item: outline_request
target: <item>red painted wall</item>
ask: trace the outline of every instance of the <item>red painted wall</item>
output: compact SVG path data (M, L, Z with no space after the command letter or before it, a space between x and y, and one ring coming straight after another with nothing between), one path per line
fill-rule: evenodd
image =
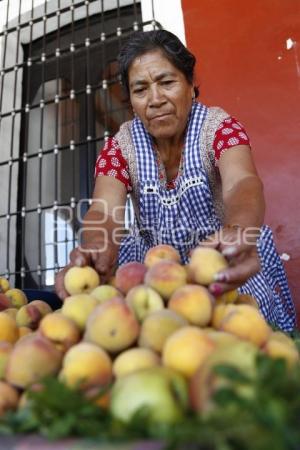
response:
M187 45L197 58L197 81L200 87L200 100L207 105L217 105L222 107L241 121L249 134L257 167L264 183L267 206L266 222L273 228L279 252L287 252L291 258L285 265L294 300L300 317L300 127L300 0L182 0ZM293 48L287 49L286 42L290 37L294 42Z

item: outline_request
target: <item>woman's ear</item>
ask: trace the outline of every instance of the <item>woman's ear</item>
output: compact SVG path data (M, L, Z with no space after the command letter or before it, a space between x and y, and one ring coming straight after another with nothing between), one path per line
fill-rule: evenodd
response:
M192 100L194 101L196 97L195 93L195 89L194 86L192 86L191 91Z

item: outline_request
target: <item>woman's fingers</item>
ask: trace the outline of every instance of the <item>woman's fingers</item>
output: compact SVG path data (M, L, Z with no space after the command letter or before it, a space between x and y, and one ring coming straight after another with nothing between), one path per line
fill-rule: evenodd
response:
M256 252L239 264L231 266L215 275L215 282L209 286L209 290L215 295L221 295L223 292L234 289L243 284L252 276L256 274L260 269L260 265L258 256Z
M56 293L61 300L65 300L64 299L69 296L69 294L66 290L64 286L64 278L67 271L71 266L70 264L68 265L57 273L55 279L55 289Z
M71 264L77 266L82 267L88 265L90 265L91 261L91 257L90 252L87 248L83 253L79 248L75 248L70 252L70 256L69 254Z

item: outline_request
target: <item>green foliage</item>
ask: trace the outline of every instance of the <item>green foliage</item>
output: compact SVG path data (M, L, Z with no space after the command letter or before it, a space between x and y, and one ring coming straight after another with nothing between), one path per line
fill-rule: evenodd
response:
M215 408L208 414L198 416L191 412L177 426L152 426L145 408L139 411L127 426L113 419L107 411L85 399L81 393L67 387L56 379L45 379L43 391L30 393L28 405L16 412L8 414L0 420L0 434L38 432L50 439L56 439L68 436L76 436L93 438L98 441L125 441L147 439L158 439L163 441L167 450L299 450L300 436L300 369L299 364L290 370L282 359L275 360L260 354L257 359L255 375L247 376L234 367L226 365L217 366L214 372L230 381L216 392L214 396ZM236 389L241 385L250 389Z

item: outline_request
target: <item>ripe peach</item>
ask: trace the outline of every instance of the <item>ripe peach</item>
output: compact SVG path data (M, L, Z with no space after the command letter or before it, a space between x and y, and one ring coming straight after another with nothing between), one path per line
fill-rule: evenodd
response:
M158 355L153 351L149 349L145 348L139 348L135 347L122 352L116 358L113 363L113 373L116 378L123 376L141 369L147 368L160 365L160 359Z
M230 303L234 303L237 301L239 294L237 290L235 289L233 290L232 290L225 292L219 296L216 297L216 304L225 303L225 304Z
M154 247L150 248L147 252L145 256L144 263L148 269L149 268L153 266L153 265L162 260L171 260L175 262L180 263L181 260L179 252L173 247L169 245L165 244L161 244Z
M84 330L88 318L91 313L96 307L98 304L97 300L89 294L77 294L66 298L62 307L61 313L65 316L69 318L74 321L80 330Z
M257 309L248 305L234 305L232 309L226 312L219 326L219 329L233 334L243 339L250 341L259 347L265 344L270 334L271 330L268 324Z
M86 326L85 340L99 345L106 350L113 353L119 352L131 346L137 339L139 332L139 324L135 317L134 313L130 309L123 299L116 297L96 307L88 319Z
M109 383L112 378L112 362L107 352L95 344L86 342L81 342L68 350L64 357L62 370L60 371L59 378L68 386L85 390L94 386L103 386Z
M29 303L30 304L23 305L18 311L16 317L16 321L18 326L21 327L28 327L32 329L32 330L37 329L39 323L42 317L43 317L41 312L38 307Z
M240 341L240 339L236 336L230 333L229 333L211 328L204 328L203 330L207 335L216 345L216 350L220 347L227 346L231 346Z
M222 387L232 387L236 392L246 396L252 396L253 386L249 385L234 383L233 387L230 380L219 375L214 370L215 366L219 365L228 364L234 366L247 376L254 376L256 368L255 361L259 351L257 347L249 342L243 341L237 339L235 343L220 347L216 349L209 355L201 366L200 366L191 379L190 384L190 398L192 408L202 415L214 409L215 405L213 398L215 391Z
M168 303L168 308L176 312L186 318L190 324L202 327L206 326L211 321L214 302L214 298L206 288L202 286L190 284L188 284L177 289L172 295Z
M119 290L124 294L127 294L131 288L135 286L143 283L145 274L147 270L146 266L139 262L129 262L119 267L116 272L115 277L115 287Z
M162 349L167 338L173 333L180 328L188 324L187 320L183 317L175 312L168 309L164 309L162 310L153 312L146 317L142 324L138 344L142 347L149 348L156 352L160 353Z
M161 297L156 291L149 287L145 285L139 285L132 288L128 293L125 299L126 302L135 314L137 318L140 322L144 320L144 318L152 312L163 309L164 305L163 299Z
M177 289L182 286L186 284L187 276L185 268L179 264L173 261L166 260L162 260L150 268L147 272L145 278L145 284L149 286L155 290L161 295L163 299L168 300L175 291Z
M0 293L4 293L8 290L10 289L10 285L8 280L6 278L2 277L0 277Z
M4 377L4 376L8 360L13 347L12 343L5 341L1 341L0 344L0 380L5 378Z
M110 405L111 397L110 387L109 389L106 385L103 390L97 386L85 390L83 393L84 397L86 398L94 404L107 411Z
M33 330L31 328L24 326L20 326L19 328L18 326L19 334L19 339L22 338L22 337L27 335L33 333Z
M163 365L179 372L185 376L190 378L207 358L214 350L216 346L213 340L209 338L209 336L196 326L186 326L173 333L166 341L163 348L162 357Z
M0 416L4 415L8 410L13 410L17 409L19 399L19 395L18 391L14 387L3 381L0 381Z
M15 343L17 341L18 337L18 330L16 322L14 319L4 312L0 312L0 341L6 341L11 343Z
M43 317L48 314L53 312L53 311L50 305L46 302L42 300L34 300L30 302L30 305L33 306L37 307L40 312L42 317Z
M89 293L100 284L100 277L98 273L97 273L95 269L89 266L80 267L74 266L69 269L66 273L64 279L64 285L67 292L71 295L81 294L85 294Z
M0 311L1 311L5 310L11 307L11 302L9 298L3 293L0 293Z
M194 283L198 283L203 285L207 285L211 284L214 280L214 276L220 271L227 268L228 264L224 256L218 251L216 249L204 247L198 247L193 250L190 261L188 266L189 274Z
M42 319L39 325L39 332L55 344L59 350L65 352L73 345L77 343L80 339L80 330L76 323L66 316L62 315L64 314L53 312L55 313L49 314Z
M292 367L295 363L299 362L300 356L297 347L292 339L281 331L271 332L271 333L263 349L267 354L273 358L281 358L285 359L289 367Z
M62 354L49 340L38 334L34 333L22 337L15 345L10 355L6 369L6 380L16 387L25 388L36 382L40 381L44 377L48 375L55 375L58 371L61 365L62 358Z
M3 311L4 312L14 319L16 320L16 317L18 310L17 308L8 308Z
M117 296L121 296L121 294L119 290L113 286L112 286L108 284L104 285L101 285L92 290L90 294L92 296L99 302L97 303L102 303L112 298Z
M220 329L220 325L226 312L226 315L229 311L234 310L235 305L234 304L230 304L220 303L216 305L213 310L212 321L212 326L217 329L219 330Z
M22 306L27 304L28 302L26 294L21 290L16 288L14 288L6 291L5 294L10 300L11 305L9 306L19 308Z

